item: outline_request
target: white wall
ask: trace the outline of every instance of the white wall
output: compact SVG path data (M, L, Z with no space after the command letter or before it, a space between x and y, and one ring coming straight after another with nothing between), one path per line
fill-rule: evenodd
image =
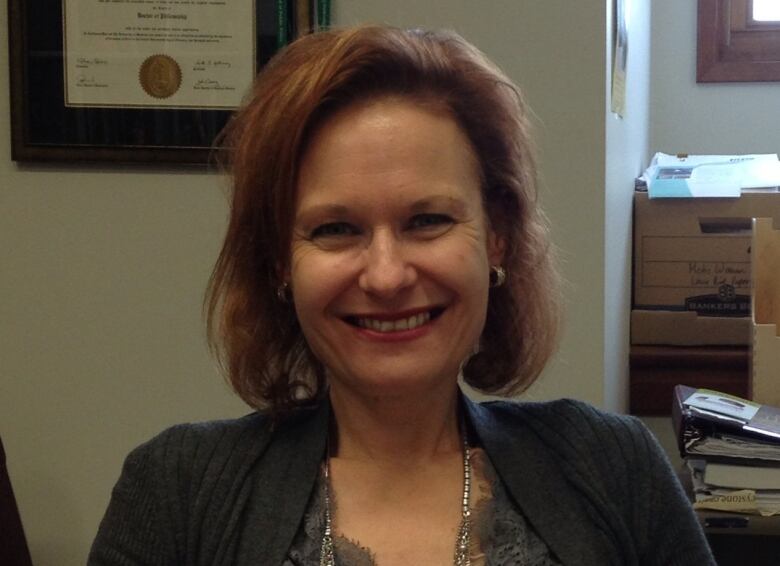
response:
M719 83L699 84L695 83L697 14L696 2L681 2L677 0L653 0L652 24L653 28L651 106L651 150L671 153L684 152L701 154L780 153L780 83Z
M650 23L650 0L626 0L625 5L628 36L628 53L626 75L625 113L622 117L610 111L611 95L606 99L606 141L605 212L603 220L605 265L603 286L604 300L604 406L616 410L627 410L628 401L629 318L631 301L632 237L632 213L633 181L645 168L649 145ZM611 93L612 54L613 46L611 41L606 59L609 71L605 74L606 92ZM608 9L607 38L611 35L613 13Z
M199 309L202 293L221 238L226 213L220 177L202 172L120 167L21 167L10 161L9 121L0 123L0 430L36 566L82 564L126 452L171 423L241 414L246 409L230 395L216 373L205 347ZM621 190L633 175L641 141L621 148L641 121L641 105L622 123L609 123L605 85L607 54L605 0L579 2L495 0L477 3L470 0L335 0L334 20L338 25L364 21L455 28L480 47L522 85L538 118L544 201L554 225L554 240L561 249L569 301L567 327L560 354L532 395L540 399L567 395L610 407L620 405L621 395L605 389L623 380L622 349L609 350L620 341L625 313L610 310L625 307L626 231L624 222L605 230L608 217L626 213ZM7 13L0 10L0 112L8 117ZM614 279L605 296L604 278Z

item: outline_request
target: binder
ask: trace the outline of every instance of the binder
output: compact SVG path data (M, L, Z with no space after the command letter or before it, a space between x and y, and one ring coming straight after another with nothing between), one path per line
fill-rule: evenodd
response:
M672 416L680 453L683 458L704 458L708 460L743 464L780 466L780 409L708 389L697 389L683 385L677 385L674 390Z

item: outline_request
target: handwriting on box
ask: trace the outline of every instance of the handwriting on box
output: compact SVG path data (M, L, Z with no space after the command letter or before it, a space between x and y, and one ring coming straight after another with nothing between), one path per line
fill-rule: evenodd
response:
M747 289L750 285L749 263L700 262L694 261L688 263L688 272L690 276L690 287L718 287L721 285L730 285L739 289Z

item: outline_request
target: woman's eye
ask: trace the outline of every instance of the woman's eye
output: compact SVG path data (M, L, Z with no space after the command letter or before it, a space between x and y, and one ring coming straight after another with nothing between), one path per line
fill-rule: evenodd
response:
M321 225L315 228L311 233L310 237L313 239L325 237L342 237L357 234L357 229L353 226L345 222L333 222Z
M453 223L453 219L449 216L444 214L438 214L428 213L426 214L419 214L412 217L409 223L409 228L412 229L440 228L447 226Z

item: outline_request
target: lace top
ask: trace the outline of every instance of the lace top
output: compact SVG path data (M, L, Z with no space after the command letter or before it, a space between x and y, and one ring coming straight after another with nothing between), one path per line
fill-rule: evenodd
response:
M511 564L534 566L560 566L559 562L512 503L503 485L498 478L484 451L473 447L471 459L478 485L475 491L477 501L473 505L473 520L471 562L473 566L495 566ZM301 524L283 566L310 566L319 564L321 545L324 529L324 477L320 475ZM377 566L370 549L361 546L358 541L352 541L334 532L334 559L339 566Z

